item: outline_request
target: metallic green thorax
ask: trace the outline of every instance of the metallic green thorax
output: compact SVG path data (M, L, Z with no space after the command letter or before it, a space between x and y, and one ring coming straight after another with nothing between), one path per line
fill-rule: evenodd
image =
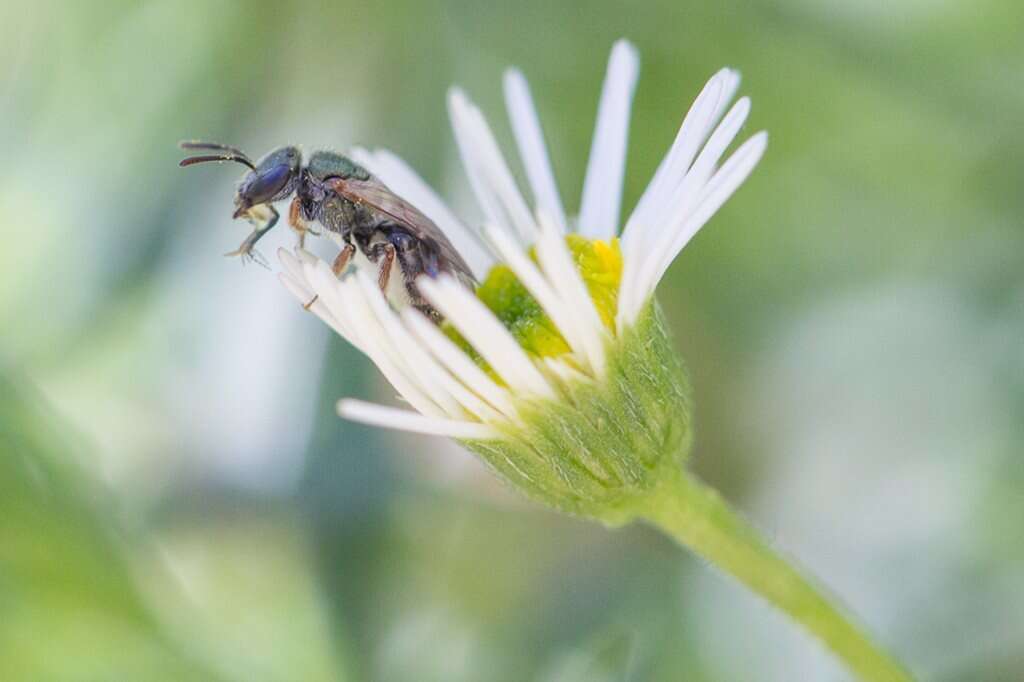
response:
M307 169L310 174L321 180L329 177L354 178L360 180L367 180L370 176L368 171L348 158L338 153L327 151L317 151L312 154L307 164Z
M606 378L601 383L581 380L564 387L561 399L518 403L524 425L508 429L503 440L462 442L515 487L533 498L567 512L597 518L613 525L629 521L631 503L655 486L665 467L681 467L689 451L692 438L690 391L685 371L668 335L660 309L653 301L634 326L609 344Z

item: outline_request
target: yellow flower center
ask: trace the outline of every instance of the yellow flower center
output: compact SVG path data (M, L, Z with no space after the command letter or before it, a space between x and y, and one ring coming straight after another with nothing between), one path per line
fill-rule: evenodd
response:
M493 267L475 293L512 334L524 350L540 357L551 357L568 353L570 348L554 324L526 288L522 285L508 266L501 264ZM591 240L576 234L566 236L566 243L603 324L610 330L614 329L618 291L622 270L622 256L617 237L609 241ZM446 322L443 326L444 332L451 338L483 367L489 369L486 364L461 336ZM530 248L529 257L536 262L535 249Z

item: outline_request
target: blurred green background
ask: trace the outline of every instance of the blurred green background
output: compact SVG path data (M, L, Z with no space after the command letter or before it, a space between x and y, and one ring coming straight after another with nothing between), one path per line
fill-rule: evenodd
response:
M619 36L635 41L643 60L632 125L625 206L635 202L705 78L725 64L740 69L755 107L747 131L770 130L769 152L751 179L676 261L659 292L694 380L697 402L696 468L846 601L921 677L932 680L1024 680L1024 197L1024 5L1014 0L615 2L253 2L249 1L45 2L0 7L0 226L0 680L745 680L846 679L830 658L777 614L647 528L611 532L539 509L516 498L451 443L379 432L337 420L333 401L343 395L391 401L391 394L370 363L302 311L267 271L220 257L240 242L248 228L229 219L237 167L176 168L178 139L200 137L234 143L256 155L287 141L314 147L386 146L404 157L472 219L475 215L446 121L445 88L459 82L482 107L503 143L511 139L501 100L501 70L518 64L531 80L567 208L576 210L607 52ZM281 227L261 244L266 255L294 239Z

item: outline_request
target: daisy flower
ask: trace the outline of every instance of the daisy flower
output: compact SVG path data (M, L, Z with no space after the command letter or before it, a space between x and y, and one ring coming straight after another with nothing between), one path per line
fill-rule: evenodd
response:
M280 252L282 282L298 300L373 361L411 410L346 399L337 405L341 416L373 425L457 439L521 492L562 510L613 525L645 519L748 586L814 633L862 679L906 680L911 678L796 569L774 552L718 494L685 471L691 440L690 389L653 294L674 258L752 172L766 149L766 133L754 133L729 153L750 112L749 98L734 99L740 80L737 72L725 68L711 77L686 114L674 140L635 207L620 221L631 103L640 65L635 47L622 40L612 47L577 215L569 214L559 194L538 116L524 75L512 68L504 76L505 103L532 201L522 193L481 111L457 87L448 94L449 112L462 163L485 219L482 227L465 223L402 159L385 150L356 150L352 157L439 225L481 284L473 291L451 276L419 277L416 287L445 320L438 326L412 307L392 306L370 274L357 268L339 280L326 263L301 250Z
M366 272L357 271L339 281L325 263L302 251L281 253L283 283L303 303L317 297L311 311L373 360L412 410L345 399L338 404L341 416L375 425L454 438L467 444L514 484L554 505L586 514L592 501L602 506L624 487L646 487L667 449L679 450L689 435L688 392L681 365L669 345L657 308L651 304L656 285L678 253L748 176L764 153L767 134L758 132L725 157L751 111L749 98L733 102L740 76L728 68L715 73L697 97L645 192L619 229L631 103L640 67L636 48L622 40L611 50L577 217L568 215L558 191L540 123L526 79L517 69L505 72L504 97L532 201L522 193L481 111L456 87L447 98L454 134L466 173L486 221L478 228L461 221L407 164L387 150L356 150L352 157L431 218L444 232L482 283L475 293L448 276L420 279L416 285L447 322L439 328L414 309L394 310ZM569 458L547 451L570 448Z

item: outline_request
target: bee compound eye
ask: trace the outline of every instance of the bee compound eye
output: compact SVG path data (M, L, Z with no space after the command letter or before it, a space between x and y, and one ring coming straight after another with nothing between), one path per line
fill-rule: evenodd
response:
M277 165L268 169L259 171L250 183L244 189L244 197L253 204L263 203L272 199L286 187L292 172L288 165Z

